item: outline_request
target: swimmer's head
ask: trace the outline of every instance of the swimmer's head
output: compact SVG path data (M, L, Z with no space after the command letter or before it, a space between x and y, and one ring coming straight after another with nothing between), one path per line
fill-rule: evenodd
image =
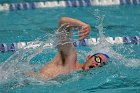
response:
M97 53L93 55L88 55L86 59L86 62L84 63L83 70L88 70L95 67L100 67L106 64L107 64L107 62L109 58L109 56L103 53Z

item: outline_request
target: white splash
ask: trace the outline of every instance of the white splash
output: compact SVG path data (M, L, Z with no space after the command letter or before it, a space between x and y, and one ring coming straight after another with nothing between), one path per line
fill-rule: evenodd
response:
M0 65L0 84L7 82L11 80L18 80L16 81L20 82L24 81L27 78L25 74L26 73L32 70L34 68L30 65L29 64L30 60L36 56L41 53L46 49L47 49L47 46L45 44L49 42L53 43L52 42L52 39L46 39L42 42L41 41L43 40L40 40L47 37L45 35L44 37L37 39L33 42L27 44L27 46L26 46L22 49L21 49L13 54L13 55L9 57L6 61L1 64ZM30 47L29 48L30 44L34 45L38 44L39 45L35 48ZM48 38L48 33L47 36ZM51 38L51 36L49 37Z
M104 17L99 16L96 18L98 18L100 22L98 26L95 27L98 29L99 33L99 43L97 45L93 46L92 50L92 54L93 52L96 53L104 53L108 55L112 58L118 61L118 62L122 62L122 64L126 65L124 66L133 67L139 67L140 65L140 59L128 58L124 57L126 56L118 53L118 52L113 50L112 46L113 45L108 42L107 41L105 38L103 27L103 23ZM122 48L125 49L124 45ZM128 49L124 50L127 51L128 51ZM129 50L133 51L130 49L129 49Z
M104 53L110 56L111 57L116 58L114 59L122 60L123 58L124 57L120 54L116 52L112 49L112 44L111 44L107 41L105 36L104 33L103 24L104 16L99 16L97 17L99 21L100 21L98 26L95 27L98 29L99 33L99 43L97 45L93 46L92 50L93 48L92 52L97 53Z

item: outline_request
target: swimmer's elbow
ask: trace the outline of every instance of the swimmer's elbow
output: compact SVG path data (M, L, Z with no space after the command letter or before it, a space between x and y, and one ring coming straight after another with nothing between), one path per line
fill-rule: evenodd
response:
M59 22L59 26L61 26L61 25L66 23L67 17L61 17Z
M62 26L60 25L68 23L75 24L76 19L75 19L68 17L61 17L59 22L59 26Z

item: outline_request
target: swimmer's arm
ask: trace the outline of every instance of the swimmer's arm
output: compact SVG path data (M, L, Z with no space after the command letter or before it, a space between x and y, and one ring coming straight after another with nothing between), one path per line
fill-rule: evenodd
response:
M59 22L59 26L60 25L64 24L69 23L77 25L83 26L87 23L85 23L79 20L72 18L66 17L62 17Z
M90 32L91 28L90 25L87 24L79 20L67 17L62 17L59 22L59 24L60 26L67 23L77 25L82 26L82 30L81 28L79 36L80 37L79 40L81 40L88 36Z
M32 71L30 71L26 73L26 76L38 79L43 79L48 80L50 78L46 76L48 75L44 75L44 74Z
M75 49L73 43L69 43L65 44L62 44L61 46L61 44L57 46L59 53L58 55L60 55L60 57L62 60L62 64L65 65L66 64L70 67L72 67L74 65L77 60L76 50ZM73 24L82 26L83 28L84 29L80 30L80 35L79 33L80 39L81 41L83 39L89 34L90 30L90 26L87 24L79 20L71 18L66 17L62 17L59 23L60 26L64 24L68 24L67 23L69 24ZM71 64L72 66L70 66Z
M76 61L77 61L77 56L76 51L72 43L68 43L63 45L58 45L57 47L59 52L57 56L59 56L60 60L59 62L58 60L59 64L60 65L64 66L67 67L65 66L72 67L74 66Z

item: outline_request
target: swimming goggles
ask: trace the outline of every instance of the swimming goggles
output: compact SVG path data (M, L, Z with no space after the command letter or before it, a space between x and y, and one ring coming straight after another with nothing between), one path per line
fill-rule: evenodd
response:
M100 57L95 54L96 55L92 55L90 58L94 57L95 62L100 63L101 63L102 60L101 57Z
M89 58L90 60L93 56L96 63L99 63L101 64L97 66L101 67L103 67L101 66L106 65L106 62L102 62L102 58L99 56L96 55L98 54L95 54L93 55ZM98 64L96 64L96 65L97 65Z

